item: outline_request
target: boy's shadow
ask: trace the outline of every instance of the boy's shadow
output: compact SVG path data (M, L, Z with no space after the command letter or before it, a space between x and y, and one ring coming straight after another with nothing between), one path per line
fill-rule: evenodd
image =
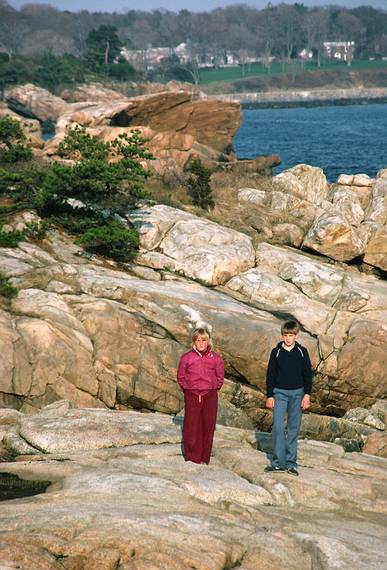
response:
M256 431L255 433L256 445L256 449L266 454L267 458L271 463L272 457L272 437L271 433Z
M266 454L269 461L271 461L272 457L272 438L271 433L265 432L255 431L256 449ZM184 419L184 415L177 415L172 418L173 423L177 426L182 429ZM184 458L184 451L183 440L181 440L181 451Z

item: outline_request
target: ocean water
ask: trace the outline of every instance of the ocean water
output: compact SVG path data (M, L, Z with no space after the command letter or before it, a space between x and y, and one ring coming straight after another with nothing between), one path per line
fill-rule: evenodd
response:
M280 154L282 164L276 168L276 173L301 163L322 167L329 181L335 181L340 173L350 174L365 173L374 178L379 169L387 167L387 104L368 104L362 105L334 106L330 107L286 108L243 110L243 123L234 139L234 147L238 158L253 158L258 155Z

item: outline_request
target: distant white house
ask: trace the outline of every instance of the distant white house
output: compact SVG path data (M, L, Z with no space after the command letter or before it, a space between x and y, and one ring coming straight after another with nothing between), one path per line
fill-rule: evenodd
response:
M163 59L165 59L175 54L179 59L180 63L184 64L190 61L191 57L186 43L182 43L174 48L166 47L147 47L146 49L136 50L130 50L126 48L122 48L120 54L123 58L137 69L140 70L148 70L153 69L159 65Z
M324 42L323 45L324 56L330 59L335 59L346 62L352 61L354 57L355 45L355 41L342 41L340 42Z
M173 55L177 56L181 64L186 64L191 61L195 61L199 68L224 67L233 66L237 66L241 64L254 63L261 59L243 50L239 50L244 53L234 53L230 51L218 52L207 51L199 54L195 49L191 49L188 42L184 42L173 48L163 47L154 48L149 46L145 49L139 50L130 50L126 48L121 49L120 55L134 67L139 70L148 70L153 69L159 65L163 59L167 58Z
M298 55L299 57L300 58L304 60L308 60L313 58L313 51L305 48L304 49L300 51Z

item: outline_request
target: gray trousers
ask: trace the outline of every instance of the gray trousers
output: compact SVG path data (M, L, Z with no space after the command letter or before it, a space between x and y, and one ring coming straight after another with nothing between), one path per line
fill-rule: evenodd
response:
M273 447L272 466L282 468L297 468L297 441L301 423L302 415L301 402L304 395L303 388L288 390L274 388L274 397L275 401L273 413L272 443ZM285 425L285 417L287 414L287 420Z

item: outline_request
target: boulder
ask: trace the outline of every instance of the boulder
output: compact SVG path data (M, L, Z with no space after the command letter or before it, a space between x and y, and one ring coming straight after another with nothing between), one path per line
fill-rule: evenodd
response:
M304 234L300 227L292 223L283 223L281 224L277 224L272 227L272 231L273 241L286 245L294 246L296 248L300 247L303 240Z
M386 352L387 334L384 324L379 322L369 322L365 320L352 323L348 331L348 339L339 352L337 360L337 376L331 383L331 390L344 394L347 401L353 399L359 401L355 394L359 388L363 395L363 406L369 406L373 403L375 398L386 398L385 373L387 366L387 350ZM357 389L352 389L356 385Z
M371 178L366 174L361 173L353 175L341 174L337 180L337 184L346 186L367 187L372 186L375 180Z
M274 177L273 182L278 189L286 193L292 194L309 202L314 205L319 205L326 199L329 188L326 178L321 168L311 166L304 164L300 164L281 173Z
M372 194L372 187L366 186L360 186L358 187L350 185L333 184L328 194L328 199L334 203L342 199L346 199L355 201L364 211L369 204Z
M387 227L384 226L379 229L376 232L371 238L367 244L364 257L364 261L369 264L373 266L377 267L383 270L383 271L387 271Z
M309 230L304 239L302 246L315 251L332 258L341 261L349 261L364 254L366 247L367 240L360 230L351 224L339 209L329 209L317 218Z
M234 230L225 228L215 223L180 211L166 206L155 206L150 208L138 210L129 215L130 219L140 231L142 248L149 250L156 249L165 256L173 261L175 270L189 277L210 285L217 285L225 283L234 275L254 266L254 252L250 238Z
M252 188L243 188L238 191L238 201L241 203L252 203L261 206L265 204L266 195L265 191Z
M360 445L361 449L364 443L371 434L375 433L374 429L361 423L350 420L346 418L338 418L315 414L311 413L303 414L300 432L300 437L309 439L322 441L335 442L338 438L343 440L352 441L357 441Z
M380 418L377 413L372 413L372 408L369 410L365 408L356 408L348 410L344 415L343 419L363 424L376 429L381 430L386 430L386 424Z
M363 452L366 454L387 458L387 432L386 431L382 432L376 432L369 435L363 448Z
M314 205L309 202L290 193L283 191L276 190L277 184L276 184L273 191L268 192L267 199L266 198L268 212L271 214L271 222L274 224L279 222L282 223L291 223L297 225L303 232L304 235L315 219L318 210Z
M226 287L229 294L236 292L246 298L250 304L260 309L271 311L279 311L284 314L291 316L299 321L306 330L313 334L324 334L330 325L334 317L334 311L328 308L320 302L309 299L302 294L296 286L283 280L276 275L268 272L259 268L255 268L240 274L227 281Z
M31 83L11 89L7 94L6 100L10 108L16 112L28 118L37 119L42 122L47 120L56 121L58 117L67 111L68 105L64 100L59 97L55 96L45 89L36 86Z
M370 222L373 222L380 225L385 225L387 221L387 178L382 177L378 177L372 192L372 197L368 206L365 212L365 219Z

